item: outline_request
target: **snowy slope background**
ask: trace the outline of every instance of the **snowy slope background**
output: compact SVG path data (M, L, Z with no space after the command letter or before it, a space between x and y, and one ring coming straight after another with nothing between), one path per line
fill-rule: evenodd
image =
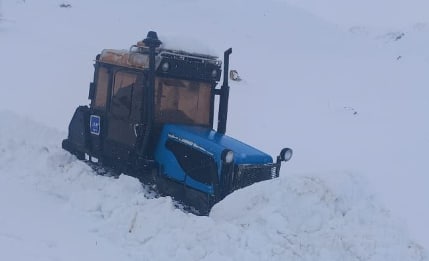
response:
M0 5L0 111L0 243L0 260L144 260L148 259L219 260L427 260L429 207L427 150L429 129L428 116L429 18L423 10L429 10L423 1L382 1L372 5L364 0L355 13L343 2L329 0L331 9L315 1L180 1L165 0L152 3L137 1L68 1L72 8L60 8L61 1L1 0ZM244 80L231 86L228 133L274 155L285 145L295 149L294 159L283 167L280 178L237 191L215 207L209 217L196 217L174 208L170 198L153 199L135 179L125 176L118 179L96 176L90 168L59 148L61 139L65 137L68 124L76 105L87 104L88 83L92 80L92 61L102 48L124 48L144 38L148 30L156 30L165 45L221 55L227 47L233 47L231 67L238 70Z

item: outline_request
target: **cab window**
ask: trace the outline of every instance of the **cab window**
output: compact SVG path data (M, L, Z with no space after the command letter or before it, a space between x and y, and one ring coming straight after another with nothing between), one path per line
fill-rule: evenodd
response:
M177 79L157 78L155 86L155 118L156 122L169 123L196 124L197 125L209 125L210 121L211 101L211 85L207 83Z
M118 71L115 75L112 93L110 109L111 113L117 116L122 117L129 117L131 112L133 91L136 84L137 75L133 73L121 71Z
M96 82L97 86L96 87L94 104L94 108L105 109L106 105L107 96L108 90L109 76L108 71L107 69L103 67L99 67Z

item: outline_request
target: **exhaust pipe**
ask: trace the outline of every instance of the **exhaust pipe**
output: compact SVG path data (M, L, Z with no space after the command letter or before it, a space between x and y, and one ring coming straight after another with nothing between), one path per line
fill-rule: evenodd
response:
M230 88L228 84L229 64L229 57L232 52L232 48L230 48L224 52L224 64L223 81L223 85L221 86L220 93L219 111L218 114L218 123L217 132L222 133L220 134L225 134L226 130L227 118L228 109L229 91Z
M157 33L153 31L148 31L147 38L142 41L149 49L149 71L148 88L146 88L146 94L143 98L144 100L146 96L146 111L142 106L141 120L143 123L144 117L144 111L146 114L146 120L147 122L142 141L142 145L140 149L140 155L144 157L147 156L148 150L148 144L150 136L152 129L153 121L154 101L155 77L155 60L156 50L162 43L158 38ZM143 99L142 104L145 104L145 102Z

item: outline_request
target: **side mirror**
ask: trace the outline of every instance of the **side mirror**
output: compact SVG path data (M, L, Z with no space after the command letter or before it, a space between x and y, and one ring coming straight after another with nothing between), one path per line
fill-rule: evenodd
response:
M290 160L291 159L293 154L293 150L289 148L283 148L280 153L280 157L279 155L281 161L285 161L285 162Z
M229 74L231 80L236 81L240 81L242 80L237 71L238 70L231 70L230 72L230 76Z

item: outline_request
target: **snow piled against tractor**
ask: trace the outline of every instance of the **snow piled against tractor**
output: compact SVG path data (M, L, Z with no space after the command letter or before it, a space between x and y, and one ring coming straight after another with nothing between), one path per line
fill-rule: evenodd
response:
M124 175L117 178L97 175L91 168L60 148L60 142L64 134L9 112L0 112L0 170L2 181L0 185L0 205L9 210L0 214L0 245L4 246L1 256L13 257L17 260L49 256L63 260L88 260L95 257L105 260L169 260L173 258L179 260L380 260L428 260L425 250L407 237L400 224L390 216L389 212L380 207L367 188L365 181L350 173L329 173L314 175L304 175L292 174L257 184L235 192L216 205L209 217L199 217L177 209L170 197L157 197L144 188L137 179Z

